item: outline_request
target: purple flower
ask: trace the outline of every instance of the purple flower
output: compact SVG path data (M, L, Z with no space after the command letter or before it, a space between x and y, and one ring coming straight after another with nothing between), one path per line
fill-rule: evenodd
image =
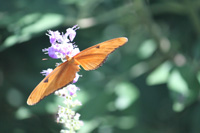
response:
M59 31L54 31L48 30L49 35L48 33L47 35L49 36L50 42L51 44L55 44L57 40L59 43L62 38L62 36L61 36Z
M76 24L75 26L66 30L66 33L61 35L59 31L53 31L49 30L47 35L49 36L50 42L52 45L51 47L43 49L43 52L46 52L50 57L55 59L67 57L66 56L72 57L78 53L80 52L79 49L74 46L70 41L73 41L76 35L76 30L79 28Z
M73 51L73 47L72 43L66 43L64 44L60 44L60 49L59 51L62 55L67 56L65 55L70 56L71 52Z
M69 36L70 41L73 41L74 37L75 39L76 33L72 28L68 28L66 31L66 36Z
M73 81L73 83L76 83L78 80L80 76L77 72L76 75Z
M76 35L76 32L74 32L78 29L79 29L78 25L73 26L72 28L68 28L66 31L66 36L69 36L70 41L73 41Z
M60 47L59 44L55 44L53 45L47 49L48 53L50 57L55 59L59 58L58 52L60 51Z
M79 48L74 48L73 51L72 50L69 56L69 57L73 57L74 56L80 52Z
M74 85L71 84L67 86L67 89L69 93L71 96L75 94L78 89L79 91L79 88Z
M67 129L68 130L61 130L61 132L71 132L75 133L76 130L80 129L81 126L83 126L83 121L79 120L80 114L77 113L72 109L77 106L81 106L82 104L78 99L74 100L73 98L77 96L75 91L80 90L80 89L73 84L70 84L68 86L64 87L63 88L56 91L55 90L55 94L64 99L63 104L64 102L65 106L58 106L57 122L60 123L64 124ZM78 47L72 42L74 39L76 35L76 30L80 28L76 25L71 28L67 28L66 33L61 33L58 31L54 31L48 30L47 35L48 35L50 40L51 46L42 50L45 54L47 54L52 58L56 59L60 58L62 62L65 62L68 58L66 57L72 57L79 53L80 51ZM54 69L46 69L48 70L43 70L41 73L46 76L51 73ZM77 72L76 75L73 81L73 83L77 82L80 76Z
M44 70L40 73L45 76L46 76L52 72L54 70L50 68L46 69L48 70Z

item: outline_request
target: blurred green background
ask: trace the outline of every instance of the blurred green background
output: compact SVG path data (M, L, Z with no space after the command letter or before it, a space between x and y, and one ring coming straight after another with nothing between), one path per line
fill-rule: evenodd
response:
M78 99L82 101L83 105L75 110L82 115L80 119L84 121L85 125L79 130L79 133L187 133L200 133L200 105L199 101L200 79L200 0L55 0L9 0L5 1L1 0L0 3L0 133L58 133L63 126L55 122L57 107L61 100L54 95L49 96L36 105L30 107L26 103L27 97L42 78L41 71L48 68L53 68L55 64L59 60L51 60L43 61L42 58L48 58L48 55L43 54L42 49L50 46L49 39L46 35L47 30L58 30L63 33L68 28L78 24L80 28L77 32L77 36L74 40L81 50L98 43L117 37L125 36L129 39L128 43L121 47L111 54L104 65L98 69L93 71L87 71L82 70L78 73L83 75L76 84L80 89L78 93Z

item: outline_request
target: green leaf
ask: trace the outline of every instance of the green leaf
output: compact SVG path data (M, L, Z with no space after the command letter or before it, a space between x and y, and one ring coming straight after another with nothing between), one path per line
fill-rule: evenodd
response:
M151 40L147 40L143 42L140 47L137 53L140 58L144 59L150 57L156 49L156 45L155 41Z
M131 84L127 82L123 82L118 84L117 84L115 88L115 92L117 95L118 96L116 100L115 101L115 105L117 109L122 110L123 110L127 108L138 99L139 95L139 92L137 88Z
M184 80L179 72L180 71L174 70L173 71L171 74L169 78L168 85L168 86L171 91L171 95L173 99L174 103L173 105L173 109L176 111L182 111L185 107L187 103L188 97L189 99L190 93L189 88L187 82Z
M147 84L149 85L153 85L165 83L168 81L168 76L169 78L170 71L172 67L171 63L167 61L168 62L165 62L162 64L157 68L149 75L148 74L147 80Z

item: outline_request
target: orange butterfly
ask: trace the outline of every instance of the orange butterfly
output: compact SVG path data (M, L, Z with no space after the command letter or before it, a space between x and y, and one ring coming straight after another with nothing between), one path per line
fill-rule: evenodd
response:
M88 48L82 51L73 57L69 58L70 57L66 56L67 61L63 63L58 66L47 76L40 82L32 92L28 98L27 103L29 105L33 105L37 103L46 96L47 96L54 92L55 91L64 87L71 83L75 77L76 73L80 70L79 64L80 65L86 70L92 70L96 69L102 65L106 59L108 55L121 46L123 46L128 40L128 39L124 37L119 37L121 38L117 38L106 41Z

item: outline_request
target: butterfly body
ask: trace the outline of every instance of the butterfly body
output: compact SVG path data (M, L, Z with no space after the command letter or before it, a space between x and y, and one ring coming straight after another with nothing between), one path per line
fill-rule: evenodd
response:
M76 74L80 69L79 65L83 67L86 70L92 70L96 69L102 65L110 53L112 53L114 50L123 45L128 41L128 39L124 37L120 37L122 38L117 38L106 41L88 48L82 51L73 57L70 58L68 57L65 58L68 60L58 66L47 76L40 82L32 92L28 98L27 103L29 105L33 105L37 103L46 96L47 96L54 92L55 91L64 87L72 82L76 75Z

